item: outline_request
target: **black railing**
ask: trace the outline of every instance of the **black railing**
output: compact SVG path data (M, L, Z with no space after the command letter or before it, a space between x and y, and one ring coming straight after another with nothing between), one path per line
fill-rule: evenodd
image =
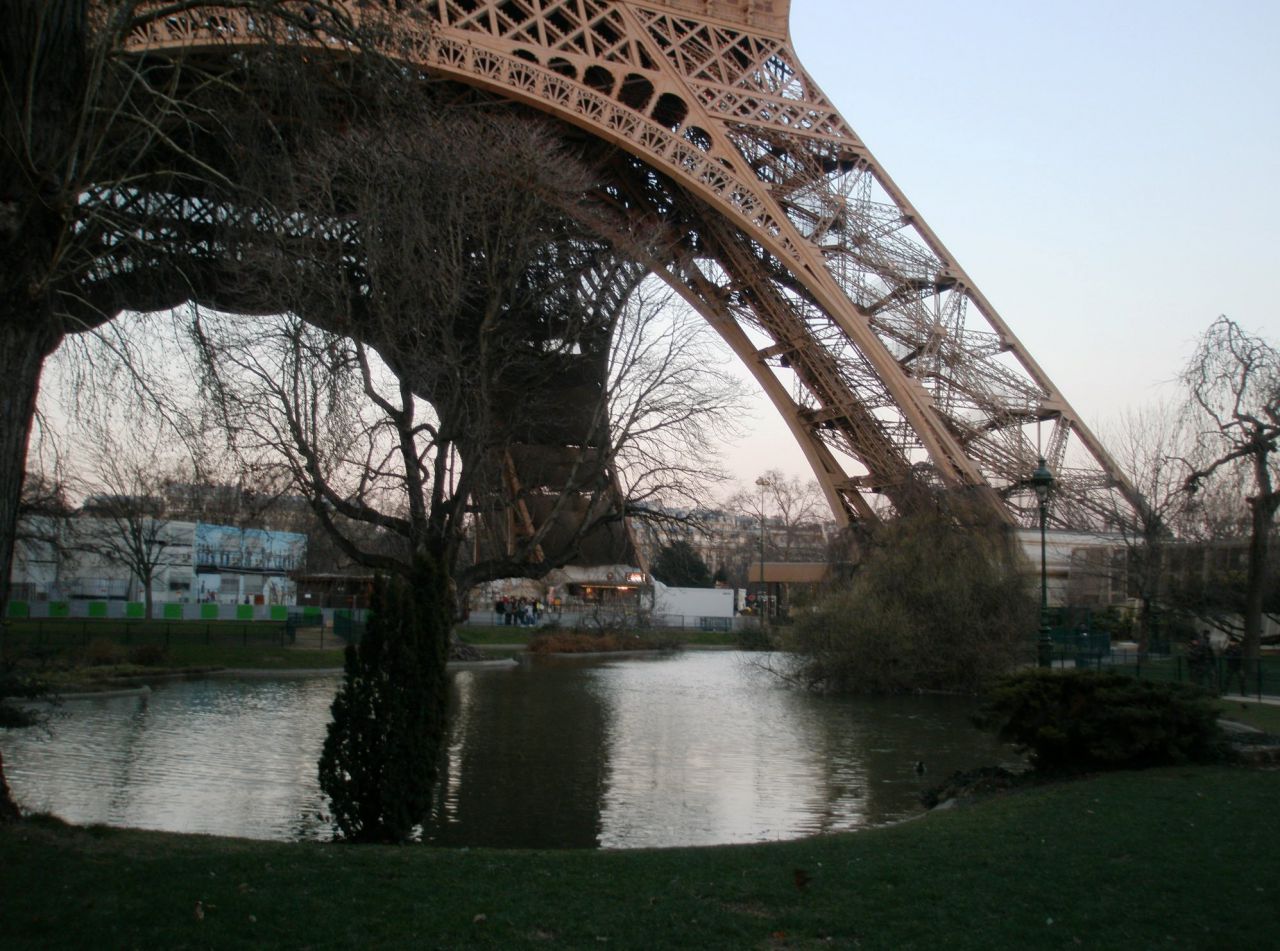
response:
M365 630L365 621L354 618L349 613L340 610L335 612L333 622L333 634L349 644L358 644L362 638Z
M1179 653L1171 654L1142 653L1137 651L1064 650L1055 647L1053 658L1055 667L1074 667L1126 674L1140 678L1193 684L1219 694L1280 698L1280 655L1263 655L1255 665L1233 658L1217 657L1200 661Z
M324 620L323 614L313 613L289 612L284 624L285 636L288 644L296 644L298 631L302 629L319 629L323 638Z
M34 619L10 619L0 627L0 651L20 650L31 647L46 649L85 647L96 638L108 638L125 646L202 644L208 646L284 645L291 637L286 624L259 621L139 620L100 618L38 618Z

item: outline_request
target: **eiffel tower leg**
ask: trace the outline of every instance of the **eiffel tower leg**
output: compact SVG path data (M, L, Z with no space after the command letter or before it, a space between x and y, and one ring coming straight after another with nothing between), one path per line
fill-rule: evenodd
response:
M1037 505L1026 480L1036 463L1035 427L1052 426L1047 461L1059 476L1054 523L1094 528L1119 509L1141 507L1141 499L1073 408L803 67L790 43L785 0L409 0L390 13L378 12L375 47L414 66L554 116L612 150L612 176L636 194L665 190L673 200L655 211L654 226L678 232L682 249L662 264L670 282L681 285L757 378L775 377L764 389L792 428L840 517L867 517L877 496L907 510L924 498L913 485L967 489L1010 523L1033 525ZM215 19L190 16L153 21L131 38L135 50L208 49L258 42L249 12L223 9ZM357 25L371 7L345 4Z

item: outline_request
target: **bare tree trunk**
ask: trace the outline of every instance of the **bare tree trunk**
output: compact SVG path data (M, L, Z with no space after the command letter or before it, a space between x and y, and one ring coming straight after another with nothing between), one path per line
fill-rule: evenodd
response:
M1244 616L1244 634L1242 648L1246 675L1251 679L1255 678L1260 656L1263 608L1268 565L1269 533L1275 506L1268 495L1260 493L1259 497L1250 500L1251 522Z
M1145 596L1140 599L1139 614L1138 649L1140 655L1146 655L1150 649L1153 639L1154 620L1152 610L1152 601L1150 597Z
M66 163L81 124L86 78L87 0L16 0L5 5L0 39L0 76L6 93L0 99L0 243L0 613L7 602L17 517L30 431L44 358L58 346L62 324L52 308L54 279L68 205L75 206L66 189Z
M49 331L52 322L35 313L29 320L19 320L11 307L0 312L0 629L6 622L14 546L28 444L44 359L56 343L57 334ZM11 796L3 770L3 758L0 754L0 823L19 819L19 812Z
M3 755L0 751L0 823L16 821L21 816L16 804L12 798L10 790L4 776L3 763Z
M1160 582L1163 564L1163 549L1164 539L1155 533L1148 532L1143 542L1141 571L1142 575L1140 598L1139 633L1139 652L1144 655L1149 651L1156 634L1155 606L1160 596Z
M0 608L7 603L20 498L25 469L28 444L44 359L56 347L57 335L51 328L57 324L43 315L34 315L28 320L14 319L18 316L11 311L0 315Z

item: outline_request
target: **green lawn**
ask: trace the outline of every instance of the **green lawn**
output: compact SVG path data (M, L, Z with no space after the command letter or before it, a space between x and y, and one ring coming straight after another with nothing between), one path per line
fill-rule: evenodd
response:
M0 829L0 928L8 948L92 947L421 948L489 947L991 949L1022 948L1275 948L1280 922L1280 810L1276 810L1276 773L1190 767L1109 775L1016 794L885 829L778 844L701 849L612 852L467 851L272 843L26 824Z
M1280 736L1280 705L1221 700L1217 702L1222 712L1222 716L1254 727L1272 735Z
M58 663L47 663L37 674L55 694L117 689L123 686L130 686L169 672L207 670L213 668L249 669L260 670L323 669L342 668L344 654L340 649L306 650L265 646L229 647L194 645L182 645L168 648L161 657L146 665L127 663L66 666Z
M735 647L739 646L739 635L733 632L711 631L706 631L690 629L669 632L676 639L685 645Z
M3 645L5 655L14 659L57 692L113 689L129 683L128 678L145 678L164 671L221 668L275 670L340 668L343 663L342 640L327 636L324 649L281 646L282 625L263 622L248 624L234 622L88 621L71 620L62 622L12 622Z
M222 668L270 670L340 668L343 664L343 651L337 638L325 637L325 649L280 646L279 625L247 625L234 622L128 622L71 620L66 622L47 622L40 628L20 621L12 625L4 644L5 654L16 657L50 684L54 691L66 693L120 688L122 678L144 678L159 671ZM521 650L537 632L537 628L464 626L457 630L464 641L483 647L512 644ZM724 643L728 635L688 631L687 643Z
M248 647L188 645L170 648L166 655L166 665L181 667L216 667L258 669L291 669L338 668L343 666L343 648L305 649L252 644Z
M539 630L538 628L500 625L492 626L467 624L455 627L455 632L464 643L479 646L494 644L526 644Z
M262 621L186 621L99 619L9 619L5 626L3 647L6 652L18 652L32 648L48 651L68 651L83 650L97 641L109 641L127 648L149 645L168 646L247 646L261 644L279 646L285 638L285 626L282 622Z

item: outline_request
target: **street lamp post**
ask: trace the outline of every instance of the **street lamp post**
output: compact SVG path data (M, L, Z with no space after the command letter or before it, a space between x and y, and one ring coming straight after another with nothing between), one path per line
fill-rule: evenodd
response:
M766 532L765 509L765 489L772 485L771 481L763 476L756 478L755 483L760 488L760 592L758 596L758 604L760 608L761 626L766 626L768 606L767 591L765 579L765 538Z
M1049 499L1055 485L1053 474L1048 468L1045 459L1041 456L1036 469L1031 476L1030 483L1038 498L1041 558L1040 573L1040 626L1037 647L1038 664L1042 667L1050 667L1052 663L1052 653L1053 645L1048 623L1046 533L1047 510Z

